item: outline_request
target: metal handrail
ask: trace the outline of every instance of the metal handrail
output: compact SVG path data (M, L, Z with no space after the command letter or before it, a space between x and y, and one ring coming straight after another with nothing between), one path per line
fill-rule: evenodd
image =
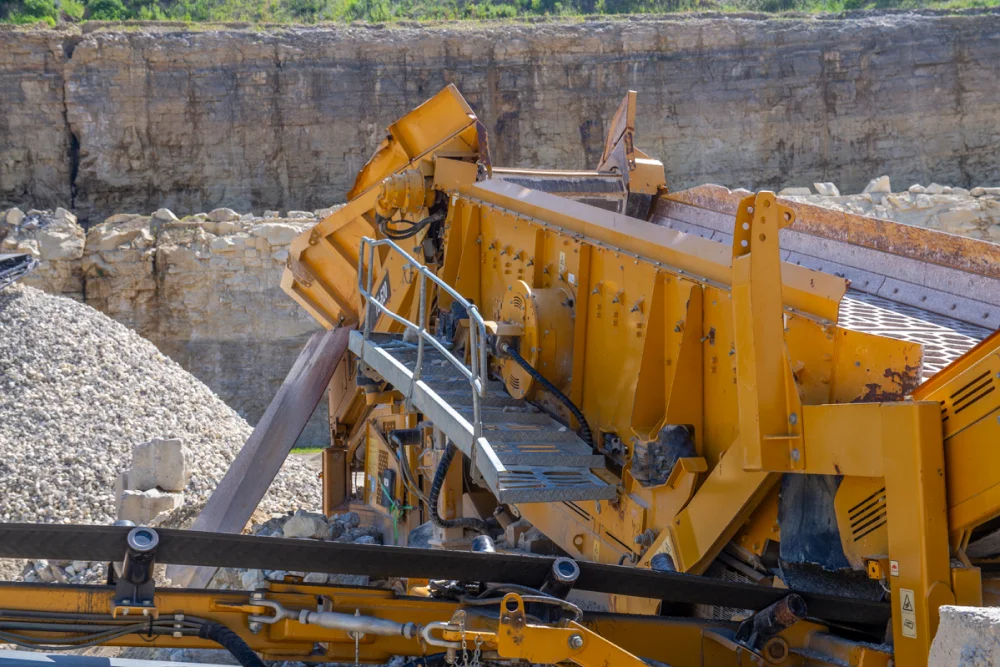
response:
M473 427L476 440L482 435L481 399L485 399L488 385L487 364L487 339L485 322L475 305L466 299L449 285L390 239L374 239L363 237L360 244L358 263L358 284L359 292L365 301L363 336L365 341L369 340L373 319L369 308L373 306L393 320L416 332L418 336L417 358L407 397L407 404L412 398L413 387L421 377L425 340L437 349L470 383L473 399ZM420 275L418 321L414 323L394 312L374 298L372 292L374 276L374 259L375 247L386 246L405 257L409 264L403 266L414 270ZM426 296L426 283L428 279L451 297L467 311L471 322L469 330L470 365L458 359L435 337L427 331ZM364 263L367 246L368 268L366 273Z

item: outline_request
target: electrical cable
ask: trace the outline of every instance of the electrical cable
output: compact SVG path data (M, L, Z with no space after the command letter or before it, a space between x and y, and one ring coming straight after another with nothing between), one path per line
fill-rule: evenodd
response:
M484 534L489 535L487 523L480 519L470 517L453 519L444 519L439 515L438 506L439 495L449 468L458 450L455 444L449 441L442 457L437 467L432 483L428 502L431 520L437 526L441 528L466 528Z
M0 610L0 641L31 649L49 651L64 651L97 646L128 635L148 636L180 633L186 636L195 636L215 642L231 653L243 667L265 667L264 663L241 637L224 625L194 617L187 617L182 620L166 618L156 620L149 618L141 622L136 622L132 619L114 618L102 615L31 611ZM16 631L75 633L75 636L37 638ZM11 616L28 620L9 620ZM90 624L82 621L97 621Z
M591 448L596 453L600 453L594 443L592 432L581 410L574 404L570 398L563 393L553 384L534 368L508 343L502 342L499 347L500 352L507 355L547 391L566 406L580 425L581 437Z

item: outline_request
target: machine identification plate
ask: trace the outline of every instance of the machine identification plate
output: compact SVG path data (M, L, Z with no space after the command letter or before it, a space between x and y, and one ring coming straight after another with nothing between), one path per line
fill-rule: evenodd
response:
M912 589L900 589L900 613L902 633L903 637L913 638L917 638L917 629L915 611L915 598Z

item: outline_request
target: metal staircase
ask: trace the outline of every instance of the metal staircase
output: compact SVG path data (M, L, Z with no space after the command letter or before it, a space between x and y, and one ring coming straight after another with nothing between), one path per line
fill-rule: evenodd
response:
M426 330L426 314L422 306L418 323L412 323L389 310L372 295L372 276L359 266L359 289L371 313L374 307L416 334L416 342L404 341L402 336L370 331L374 318L366 315L364 330L350 333L349 349L403 395L468 456L500 503L519 503L615 499L617 491L610 475L604 472L604 457L596 453L574 433L526 401L509 396L501 382L487 378L485 323L474 306L389 239L375 241L365 238L362 243L359 265L363 265L367 248L370 266L375 247L385 245L406 257L419 277L420 304L424 305L428 279L467 310L470 320L470 347L475 357L469 365L454 356L448 346Z

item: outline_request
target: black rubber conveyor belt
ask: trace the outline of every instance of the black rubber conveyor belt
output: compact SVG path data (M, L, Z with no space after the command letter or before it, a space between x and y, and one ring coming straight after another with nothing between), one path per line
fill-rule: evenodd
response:
M157 528L159 536L157 563L366 575L376 578L402 576L518 584L536 587L541 584L555 559L548 557L449 551L225 534ZM678 603L692 603L760 610L794 591L695 576L579 561L581 573L575 588L582 590L658 599ZM0 558L111 561L123 559L129 527L74 525L0 524ZM809 616L835 623L870 626L885 625L891 613L888 603L799 592L808 605Z

